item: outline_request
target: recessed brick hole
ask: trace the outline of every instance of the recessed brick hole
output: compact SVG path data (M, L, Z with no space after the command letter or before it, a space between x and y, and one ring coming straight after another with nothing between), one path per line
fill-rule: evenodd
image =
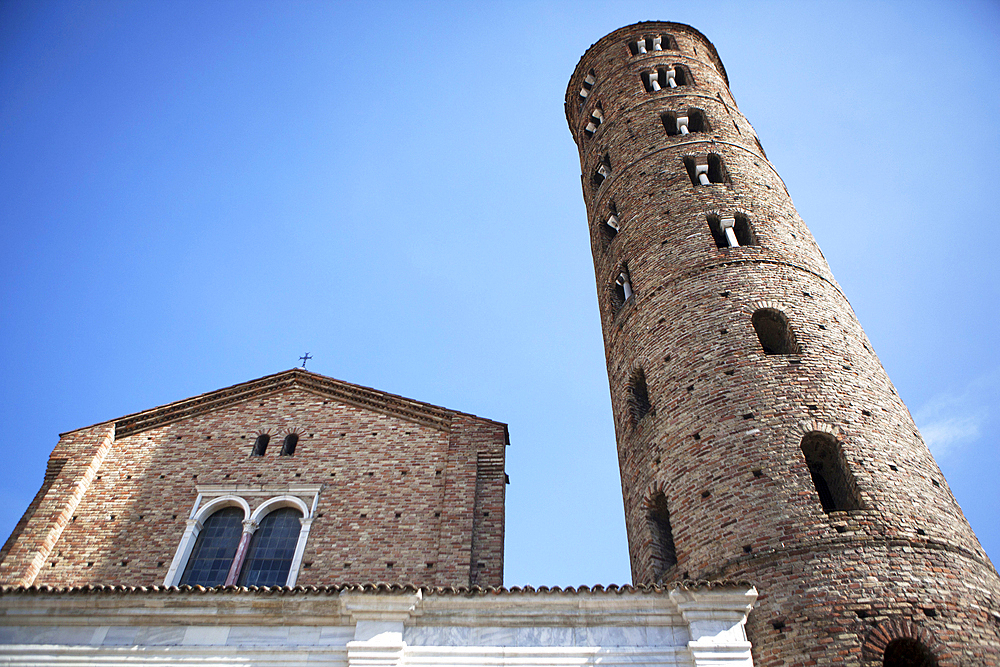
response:
M923 611L926 616L932 618L936 617L937 615L936 609L932 608L923 608Z
M722 334L726 334L728 333L728 329L724 328L720 330L721 335Z
M728 298L729 297L731 293L729 291L725 291L720 293L720 296L724 298Z
M871 351L867 344L864 343L862 344L865 350L869 352Z
M743 420L749 420L754 419L755 415L751 412L752 413L747 413L742 415Z
M821 324L817 326L819 327L818 328L822 330L826 330L826 326L822 324Z
M870 411L866 410L861 410L862 415L870 417L872 414Z
M851 367L848 365L842 365L842 368L845 370L851 370Z
M245 439L246 436L244 435L242 436L240 436L241 441L242 440Z
M158 562L157 563L157 568L161 568L165 565L164 561L160 561Z
M301 473L295 473L294 477L298 478L301 477Z
M441 513L439 512L435 512L434 515L435 518L439 518L441 515Z
M701 496L703 499L707 498L711 496L711 492L709 490L705 490L701 492Z
M400 512L395 512L395 518L401 518L401 516L402 516Z
M263 407L264 405L263 401L262 403L259 404L259 407Z
M847 527L842 525L837 525L836 524L835 529L838 533L845 533L847 529Z
M751 545L743 545L742 550L743 548L743 552L748 554L752 552L752 550L753 550Z
M799 359L790 359L789 361L789 365L799 365L801 364L801 360Z
M661 461L661 460L659 457L655 459L654 465L660 465Z
M751 471L753 472L752 473L755 478L760 478L764 475L762 469L755 469Z
M362 518L367 518L367 513L361 513L360 516Z
M256 477L260 478L262 475L261 473L257 473L256 476Z
M99 474L96 478L97 480L101 480L102 478Z
M323 513L319 513L315 516L317 516L317 518L321 518L325 515Z
M121 566L127 566L128 562L127 560L122 560L121 562Z
M71 521L75 522L77 518L77 516L76 515L72 516L72 517Z
M204 439L209 440L211 440L213 436L209 435Z
M182 436L178 435L174 437L176 438L174 439L180 440Z
M195 473L192 477L193 479L197 479L198 477L197 473L196 475Z
M936 480L932 480L932 484L936 487L940 487L940 483Z
M926 534L925 530L920 528L919 527L916 531L917 534L923 536L927 535Z
M865 619L869 617L870 616L870 612L866 610L856 610L856 615L861 619Z
M436 470L435 473L436 476L440 476L442 474L442 470Z
M693 437L695 440L700 440L701 438L700 433L695 433L694 432Z
M483 514L484 517L489 517L490 513L489 511L484 511Z
M386 565L387 569L392 569L394 566L394 562L387 562Z
M378 434L378 432L372 432L371 435L373 436L377 436Z
M889 465L890 470L895 471L899 470L898 469L898 467L896 465L890 464Z
M91 567L95 564L92 562L87 562L86 568L87 567Z
M404 470L399 473L403 476L407 475L408 474L408 470Z
M724 374L728 376L732 376L735 374L735 370L727 370L723 372L725 373Z
M172 520L176 520L177 519L177 515L175 514L174 513L171 517Z
M672 355L669 354L665 355L664 360L666 362L670 362L672 357L670 356Z
M369 477L371 477L375 474L373 472L369 472L367 473Z
M336 476L336 472L332 472L328 475L331 477L335 477Z
M54 568L55 566L56 568L56 563L57 562L54 561L50 562L50 567Z
M226 474L225 476L224 474L224 478L227 478L227 480L230 476L230 474Z
M428 569L432 569L434 567L434 563L432 562L428 562L427 561L426 566Z
M311 438L315 437L314 436L314 434L310 433L309 436Z
M130 475L126 475L126 479L129 480L133 477Z
M777 620L770 622L774 630L779 631L783 630L786 626L785 621L783 620Z
M665 318L661 318L658 320L658 324L662 324L665 323L666 319Z
M164 479L165 477L165 475L161 474L160 477L160 479Z
M351 567L351 563L349 562L345 562L343 566L344 569L350 569Z
M144 517L144 515L139 515L138 518L139 521L142 521Z
M694 385L691 385L687 387L687 391L689 392L693 392L694 389Z
M304 564L303 562L303 567L307 569L312 567L313 562L305 562Z
M804 291L802 292L803 296L809 297L813 296L808 292Z
M116 516L112 514L111 516L110 514L110 520L113 521L115 520Z
M818 410L818 406L816 405L807 405L806 408L812 411Z

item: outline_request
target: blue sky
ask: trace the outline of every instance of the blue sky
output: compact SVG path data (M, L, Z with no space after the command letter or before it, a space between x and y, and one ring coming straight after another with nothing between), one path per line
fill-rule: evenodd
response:
M632 2L320 3L310 2L0 2L0 411L6 463L0 470L0 533L7 536L36 491L58 433L289 368L308 350L313 371L509 423L506 584L623 584L630 579L609 397L577 153L563 116L563 94L576 62L590 44L621 25L652 19L691 23L713 40L726 66L738 105L754 126L974 527L994 562L1000 555L1000 447L1000 333L995 191L1000 178L1000 4L983 2L827 3Z

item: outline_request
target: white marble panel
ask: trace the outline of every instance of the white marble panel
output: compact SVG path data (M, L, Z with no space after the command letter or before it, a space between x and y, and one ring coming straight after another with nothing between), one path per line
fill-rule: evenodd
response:
M577 646L609 647L630 646L643 646L647 645L645 629L641 627L593 626L594 627L577 628L575 632Z
M150 646L180 645L184 639L185 631L185 627L159 626L149 626L141 628L136 639L137 645Z
M523 627L515 629L515 645L519 647L563 647L572 646L573 638L573 628L564 627L537 626L539 627Z
M136 626L113 626L108 628L101 644L107 646L132 646L136 645L136 641L140 628Z
M86 645L90 644L97 628L93 627L53 626L15 626L3 629L7 631L12 631L9 638L3 637L3 643L26 644L77 644Z
M289 628L285 627L261 626L234 626L229 629L228 639L225 643L231 646L268 646L277 645L284 646L288 644Z
M182 644L188 646L202 646L206 645L215 646L225 645L228 636L230 632L229 626L193 626L185 628L185 633Z
M516 646L515 629L510 627L476 627L472 629L470 641L472 645L479 646Z
M404 629L403 639L408 645L421 646L468 646L472 644L472 628L451 626L412 626Z
M320 644L321 628L319 627L298 626L288 627L288 637L287 641L289 645L298 646L314 646Z
M652 646L686 646L689 638L686 628L680 627L649 626L645 628L646 634L647 645Z
M347 643L354 640L355 630L354 626L326 626L320 628L320 634L317 644L323 646L346 646Z

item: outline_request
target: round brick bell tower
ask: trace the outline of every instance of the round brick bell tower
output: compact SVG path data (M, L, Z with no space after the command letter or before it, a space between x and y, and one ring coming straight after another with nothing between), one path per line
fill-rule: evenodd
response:
M601 39L586 52L571 78L565 112L580 153L617 436L633 581L643 583L705 578L747 578L761 594L747 626L756 665L1000 665L1000 579L969 525L782 182L729 92L727 75L713 45L699 31L682 24L649 21L622 28Z

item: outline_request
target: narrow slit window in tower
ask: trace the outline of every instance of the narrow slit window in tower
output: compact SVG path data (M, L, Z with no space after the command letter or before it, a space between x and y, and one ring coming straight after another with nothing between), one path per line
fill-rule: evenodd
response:
M599 188L602 184L612 173L610 163L606 154L603 159L596 169L592 177L592 183L595 188Z
M627 389L627 396L630 418L633 425L637 424L640 420L650 413L652 408L649 396L647 382L642 368L638 368L633 371Z
M581 106L586 100L596 82L596 76L594 70L590 70L586 77L585 77L580 90Z
M254 456L264 456L267 447L269 443L269 435L265 434L259 434L255 440L251 455Z
M298 439L298 435L294 433L289 433L284 439L281 452L281 456L289 456L294 454Z
M801 354L801 349L785 314L778 310L771 308L763 308L754 312L752 316L752 323L764 353L768 355L778 355Z
M607 216L600 225L601 237L603 240L603 246L606 248L617 235L620 230L620 225L617 208L614 202L610 202Z
M670 516L666 496L662 493L658 493L647 505L647 519L651 537L651 554L656 581L660 579L662 575L677 563L676 551L670 521Z
M821 504L825 512L860 509L859 497L853 477L849 470L839 442L831 435L821 432L811 432L804 437L800 445Z
M708 224L717 248L723 248L757 245L756 238L747 219L740 214L720 216L712 215L707 216Z
M686 110L678 112L668 111L660 117L668 136L675 136L693 133L700 133L710 131L703 110L691 108Z
M690 179L693 185L697 186L702 185L721 184L726 182L726 174L723 162L720 156L714 153L707 156L687 157L683 159Z
M623 264L618 274L612 287L612 303L613 309L616 313L633 295L631 280L627 264Z
M603 121L603 110L600 104L598 103L590 115L584 130L585 134L588 138L594 135Z

